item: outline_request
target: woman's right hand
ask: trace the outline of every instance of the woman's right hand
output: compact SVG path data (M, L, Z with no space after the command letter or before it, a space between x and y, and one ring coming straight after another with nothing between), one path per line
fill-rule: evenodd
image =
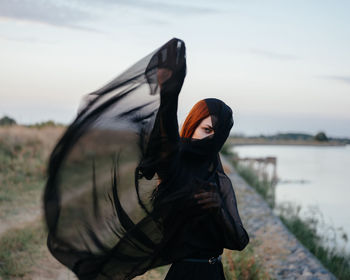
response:
M205 210L208 209L214 212L216 212L220 210L222 202L221 196L217 190L217 185L213 183L208 183L208 186L209 190L203 190L195 194L194 193L194 197L197 202L197 204L201 206L201 209Z

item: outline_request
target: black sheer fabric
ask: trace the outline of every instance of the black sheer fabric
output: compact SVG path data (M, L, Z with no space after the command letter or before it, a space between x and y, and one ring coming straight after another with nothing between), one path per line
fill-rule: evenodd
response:
M220 254L223 248L242 250L249 240L238 213L234 192L230 181L223 171L218 152L226 139L233 124L231 109L220 100L214 99L206 100L211 115L215 134L201 140L181 139L178 132L177 113L177 101L186 73L185 45L181 40L172 39L163 46L141 60L101 89L88 95L80 112L56 146L51 155L48 170L48 179L44 195L44 208L48 231L48 248L55 258L75 272L79 279L131 279L154 267L175 262L188 257L209 257ZM192 195L208 188L209 181L217 186L209 190L220 194L222 206L217 210L202 210Z

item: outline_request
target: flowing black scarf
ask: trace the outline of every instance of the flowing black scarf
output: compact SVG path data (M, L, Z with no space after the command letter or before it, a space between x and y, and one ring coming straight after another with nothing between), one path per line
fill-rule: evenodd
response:
M233 123L231 109L221 101L214 99L206 99L213 123L215 134L202 140L180 139L176 115L178 95L181 89L186 73L185 45L183 41L173 38L163 46L141 60L105 86L85 97L85 105L59 141L51 154L48 169L48 178L44 195L44 208L46 221L48 228L48 247L53 256L73 271L81 279L131 279L151 268L170 263L183 256L180 248L175 255L168 255L166 249L180 230L184 219L183 213L187 213L186 219L198 215L198 208L193 203L191 195L207 181L219 180L219 191L223 199L222 207L227 215L226 222L232 232L227 231L228 241L224 246L239 250L247 240L237 211L236 202L230 181L223 171L218 153L228 135ZM171 70L171 76L159 87L159 69Z

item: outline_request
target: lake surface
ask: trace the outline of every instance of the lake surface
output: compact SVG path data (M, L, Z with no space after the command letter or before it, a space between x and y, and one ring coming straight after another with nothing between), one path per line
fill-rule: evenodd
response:
M240 157L263 157L272 156L277 157L277 173L278 177L281 181L276 185L276 203L290 201L302 206L302 213L305 215L310 207L317 207L323 215L326 224L336 227L342 227L350 239L350 145L340 147L300 146L238 146L234 147L234 151L238 153ZM348 242L346 249L350 252L350 246Z

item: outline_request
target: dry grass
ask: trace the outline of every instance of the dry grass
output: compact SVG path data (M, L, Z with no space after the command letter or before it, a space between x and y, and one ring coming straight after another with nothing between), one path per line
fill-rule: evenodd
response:
M0 276L4 279L12 279L15 277L21 277L30 272L30 268L35 264L35 260L40 256L40 249L43 245L43 240L45 240L45 234L41 223L37 223L23 229L13 229L9 230L1 236L0 243Z
M10 126L0 127L0 138L1 148L6 150L9 154L20 156L26 150L22 148L28 148L37 153L39 148L44 158L47 158L52 149L59 137L64 132L65 128L61 126L53 127L55 126L50 127L50 126L39 128L30 128L23 126L18 125L14 126Z
M41 192L45 181L46 166L48 157L59 136L64 132L64 127L29 128L21 126L11 126L9 127L0 127L0 203L0 220L2 225L5 221L6 217L17 215L28 210L36 212L40 205Z
M270 275L265 269L262 264L262 260L255 254L255 247L258 244L252 242L242 251L238 251L224 250L223 258L222 260L226 279L235 280L266 280L271 279Z
M45 234L40 218L41 206L41 194L44 186L47 160L51 151L57 140L64 130L64 127L52 127L32 128L17 126L0 127L0 232L1 236L0 243L0 274L3 279L12 279L16 277L22 277L27 274L35 263L35 261L40 255L41 250L44 246Z

